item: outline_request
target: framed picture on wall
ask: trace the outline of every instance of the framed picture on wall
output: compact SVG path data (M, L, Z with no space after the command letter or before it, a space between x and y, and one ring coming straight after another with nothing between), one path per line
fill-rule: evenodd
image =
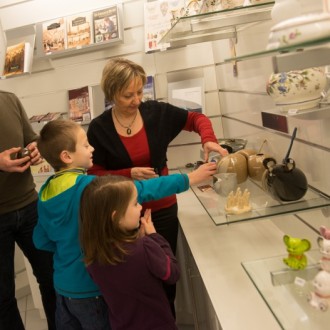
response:
M91 122L93 112L92 89L88 86L68 90L68 99L69 109L68 113L69 115L69 119L83 124Z
M144 4L144 18L145 48L145 52L148 53L166 49L170 47L170 43L160 43L161 40L175 23L179 17L184 14L184 10L185 0L159 0L157 1L148 2Z
M47 55L67 49L66 19L64 17L56 19L46 22L42 24L42 34L43 52Z
M204 85L204 78L197 78L195 79L190 79L176 82L172 82L168 84L168 102L174 105L187 110L190 111L202 113L205 113L205 108Z
M93 18L94 40L95 43L100 43L112 40L115 40L119 38L119 18L117 5L103 9L98 10L93 12Z
M67 49L74 48L80 48L78 47L89 45L93 43L92 26L91 17L91 12L87 12L85 13L81 13L67 17Z

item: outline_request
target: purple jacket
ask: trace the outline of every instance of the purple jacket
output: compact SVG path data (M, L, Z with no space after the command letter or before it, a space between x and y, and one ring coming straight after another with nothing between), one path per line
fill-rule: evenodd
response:
M112 330L134 330L138 329L151 330L168 330L177 329L163 286L163 282L173 284L178 281L180 274L178 263L172 252L168 243L161 235L154 233L137 240L133 243L126 244L130 252L122 263L115 265L101 265L94 263L87 268L90 274L99 287L109 308L110 319Z

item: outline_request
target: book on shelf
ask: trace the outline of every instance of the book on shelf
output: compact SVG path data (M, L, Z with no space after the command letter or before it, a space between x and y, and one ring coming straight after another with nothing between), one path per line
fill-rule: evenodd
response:
M105 9L99 10L93 12L93 19L94 41L95 43L99 43L119 38L118 25L118 9L116 5Z
M4 65L3 76L8 76L30 72L32 68L32 62L33 50L31 51L30 43L26 42L21 42L14 45L7 46L5 56L5 61Z
M29 118L30 123L37 123L49 121L55 120L61 117L62 112L50 112L46 114L36 115L35 115Z
M42 32L43 46L43 50L45 54L51 54L56 52L65 50L67 48L66 29L66 18L59 18L54 20L46 22L42 24Z
M147 81L143 89L143 101L152 100L156 99L155 98L155 94L154 77L152 76L147 76Z
M92 21L91 23L92 13L87 11L86 13L82 13L75 15L67 17L67 48L75 48L88 45L93 43L92 28Z
M92 90L89 86L85 86L80 88L68 90L69 108L69 118L74 121L84 124L85 123L89 123L92 118L92 109L93 105L92 100Z

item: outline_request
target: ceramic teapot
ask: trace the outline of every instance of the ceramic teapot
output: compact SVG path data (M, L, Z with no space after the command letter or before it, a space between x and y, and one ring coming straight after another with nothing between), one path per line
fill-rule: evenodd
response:
M247 165L246 157L241 154L236 152L231 154L230 154L221 158L217 163L217 172L220 173L236 173L237 175L237 183L239 184L245 181L247 181L246 180L248 176Z
M295 161L291 158L289 156L296 133L297 128L295 128L292 136L290 146L286 156L283 160L281 164L276 164L276 160L273 158L266 158L263 160L263 164L266 170L263 175L262 179L262 183L264 190L268 191L275 199L282 201L293 201L301 199L305 194L308 188L308 185L306 177L302 171L295 166Z
M293 159L289 158L281 164L276 164L276 161L272 158L265 158L263 162L264 166L266 170L263 175L262 182L264 189L270 193L275 199L282 201L293 201L301 199L307 191L308 185L307 180L303 172L295 166L295 162Z
M250 178L257 181L261 181L264 173L266 171L263 161L267 158L271 158L271 156L266 154L260 153L252 155L251 154L248 158L248 174Z
M313 67L308 69L277 73L272 73L267 83L266 88L267 93L271 96L275 103L275 105L282 113L290 110L304 110L315 107L318 105L322 97L322 93L326 86L327 80L324 68L322 67Z

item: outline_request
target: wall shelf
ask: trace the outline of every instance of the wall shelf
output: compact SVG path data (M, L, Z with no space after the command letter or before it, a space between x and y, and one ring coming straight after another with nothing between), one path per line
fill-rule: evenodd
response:
M315 66L324 66L330 64L330 49L329 45L330 41L330 36L322 38L315 39L305 42L275 49L267 50L226 59L225 62L232 63L232 61L240 61L272 56L273 68L275 73L303 69Z
M320 102L320 105L316 107L313 108L300 111L290 110L286 112L282 112L275 110L269 110L263 111L261 112L282 116L284 116L288 118L292 118L304 120L320 120L330 118L330 104L325 102L322 106Z
M202 192L197 186L191 186L192 190L216 225L225 225L233 223L261 219L274 216L284 214L296 213L313 209L330 206L330 198L309 187L304 197L298 201L288 202L280 202L272 198L272 196L265 192L257 182L249 179L243 183L238 185L241 188L242 192L247 188L250 193L250 203L253 209L249 212L237 215L230 215L225 213L226 198L216 193L213 189L209 189ZM190 170L186 168L180 168L181 173L188 173Z
M160 43L170 43L171 47L179 47L201 42L232 38L235 37L237 32L255 23L271 19L270 15L274 2L268 2L261 4L235 8L189 16L184 16L180 18L174 23L172 27L163 37L160 41Z

